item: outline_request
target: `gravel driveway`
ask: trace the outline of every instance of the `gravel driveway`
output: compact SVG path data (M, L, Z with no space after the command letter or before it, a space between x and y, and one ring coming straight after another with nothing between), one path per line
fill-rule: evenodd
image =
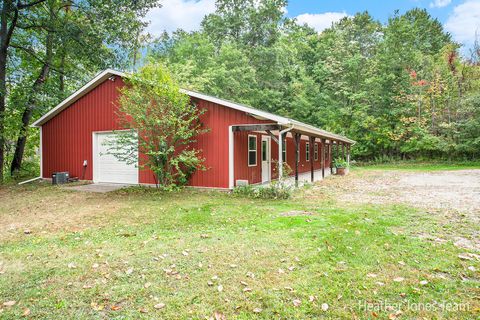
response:
M337 197L341 197L343 201L353 204L363 203L368 204L401 204L418 208L420 215L429 215L437 221L439 228L436 230L416 235L438 241L444 241L451 240L459 247L480 251L480 170L465 170L422 172L374 170L359 170L346 177L334 177L318 187L330 191L334 191Z

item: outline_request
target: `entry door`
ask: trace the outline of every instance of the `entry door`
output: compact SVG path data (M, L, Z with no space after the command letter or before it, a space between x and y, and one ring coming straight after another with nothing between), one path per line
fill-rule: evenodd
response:
M262 183L267 182L271 180L271 138L267 136L262 136Z
M138 168L133 164L128 164L118 159L113 155L108 153L109 146L108 146L107 141L114 141L116 137L113 132L102 132L94 134L94 161L93 166L94 178L94 182L132 184L138 184ZM132 141L132 144L138 144L138 141Z

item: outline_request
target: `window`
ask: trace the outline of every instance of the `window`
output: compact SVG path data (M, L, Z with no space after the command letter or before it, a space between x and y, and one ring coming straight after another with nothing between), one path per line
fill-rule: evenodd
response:
M253 135L249 135L248 138L248 166L256 166L257 164L257 136Z
M287 142L286 137L283 141L282 146L282 156L283 162L284 162L288 161L286 160L287 158L286 159L287 153L286 155Z
M314 145L314 160L317 161L318 161L318 145L316 142Z
M308 162L310 159L310 145L307 141L306 146L306 161Z
M267 141L263 140L262 141L262 161L268 161L267 156Z

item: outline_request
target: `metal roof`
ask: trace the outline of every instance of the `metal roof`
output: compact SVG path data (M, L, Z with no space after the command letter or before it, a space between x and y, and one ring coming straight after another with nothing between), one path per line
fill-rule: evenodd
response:
M336 140L351 144L355 144L355 141L343 136L323 130L314 126L306 124L296 120L281 116L238 103L189 90L181 89L182 92L192 97L204 100L241 111L245 112L257 117L274 121L279 124L286 127L292 127L292 129L319 136L324 138ZM85 95L111 76L127 77L126 73L107 68L82 87L73 93L55 107L41 117L32 124L33 127L40 127L45 123Z

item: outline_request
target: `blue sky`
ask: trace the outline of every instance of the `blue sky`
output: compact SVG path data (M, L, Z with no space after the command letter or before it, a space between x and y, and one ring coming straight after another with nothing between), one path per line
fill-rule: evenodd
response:
M295 18L301 23L306 23L320 32L343 17L349 15L353 15L358 12L368 11L375 18L385 23L397 8L402 13L415 7L426 8L431 15L439 20L456 41L463 44L468 48L473 44L476 32L480 35L480 0L343 0L290 0L285 12L288 17ZM151 22L147 31L154 35L158 35L165 31L170 32L180 28L189 31L197 30L203 17L215 10L215 0L163 0L162 7L151 10L146 18Z

